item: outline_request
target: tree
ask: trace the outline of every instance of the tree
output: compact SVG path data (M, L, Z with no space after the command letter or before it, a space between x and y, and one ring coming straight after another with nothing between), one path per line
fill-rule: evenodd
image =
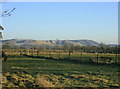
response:
M10 47L10 43L9 42L5 42L7 43L3 44L2 48L5 49L9 49Z
M1 26L0 25L0 30L4 30L5 29ZM0 32L0 39L2 39L2 32Z
M12 16L11 15L11 13L16 9L14 8L11 10L6 10L4 11L0 10L0 17ZM7 58L6 54L4 52L2 51L2 56L5 62L6 62ZM6 0L0 0L0 4L3 4L1 3L8 1ZM0 31L0 41L3 37L2 36L2 32ZM3 30L5 29L0 25L0 30ZM4 56L3 54L4 53Z
M14 8L10 10L3 10L5 11L0 10L0 17L2 17L11 16L13 11L17 8ZM2 3L7 2L7 0L0 0L0 4L4 4ZM0 30L4 30L4 29L0 24ZM2 39L2 32L0 32L0 39Z
M1 9L0 13L1 18L2 17L11 16L13 14L11 14L15 9L14 7L13 9L7 10L2 11ZM8 1L6 0L0 0L0 4L6 3Z

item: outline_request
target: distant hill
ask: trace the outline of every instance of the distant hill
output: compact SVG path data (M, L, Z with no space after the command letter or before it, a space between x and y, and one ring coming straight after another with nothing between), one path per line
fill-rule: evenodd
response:
M107 44L112 47L117 47L119 45L117 44Z
M3 40L2 42L3 44L8 43L11 45L14 45L22 47L22 46L25 47L41 46L49 46L64 45L71 45L78 46L76 45L81 46L99 46L99 43L96 42L92 40L38 40L24 39L10 39L8 40Z

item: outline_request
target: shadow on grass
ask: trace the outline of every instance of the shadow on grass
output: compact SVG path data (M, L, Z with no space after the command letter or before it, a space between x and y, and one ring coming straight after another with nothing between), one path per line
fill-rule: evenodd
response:
M7 55L8 58L23 58L23 55Z
M114 66L115 68L115 66L119 68L120 68L120 64L116 63L112 63L108 64L109 63L104 63L92 62L88 61L76 60L72 60L69 58L63 58L65 59L62 58L58 59L51 57L37 56L27 55L25 54L24 56L32 58L38 58L50 60L61 61L65 62L69 62L79 64L91 65L96 66Z

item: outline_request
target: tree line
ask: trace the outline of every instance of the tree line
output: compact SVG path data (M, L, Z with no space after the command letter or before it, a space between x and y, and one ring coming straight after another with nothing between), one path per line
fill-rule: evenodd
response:
M101 44L98 46L81 46L67 45L63 45L49 46L50 45L46 46L43 45L39 46L34 47L36 46L31 47L23 46L21 47L10 43L7 43L3 44L2 48L5 49L31 49L46 50L47 49L52 50L56 50L69 51L71 53L75 52L79 52L94 53L109 53L116 54L120 54L120 45L116 46L113 47L105 44Z

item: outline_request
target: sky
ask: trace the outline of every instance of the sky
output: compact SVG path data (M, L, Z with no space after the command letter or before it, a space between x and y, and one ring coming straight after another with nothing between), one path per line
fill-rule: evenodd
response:
M118 3L116 2L11 2L3 4L3 10L7 10L11 9L15 7L16 9L12 14L10 17L3 17L2 20L2 24L5 29L3 32L3 39L26 39L45 40L57 40L55 39L64 40L79 40L83 39L92 40L96 41L100 43L102 42L104 43L111 44L118 43Z

